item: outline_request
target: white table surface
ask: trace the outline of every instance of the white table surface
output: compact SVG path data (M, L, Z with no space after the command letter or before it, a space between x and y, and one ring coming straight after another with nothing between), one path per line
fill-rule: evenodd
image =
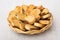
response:
M60 40L60 0L0 0L0 40ZM53 24L51 28L43 33L42 34L34 35L28 35L18 34L14 32L14 31L9 28L7 21L7 19L9 12L10 11L16 7L14 6L21 5L23 4L27 4L25 5L33 4L39 6L37 5L42 5L47 8L49 9L52 14L54 18Z

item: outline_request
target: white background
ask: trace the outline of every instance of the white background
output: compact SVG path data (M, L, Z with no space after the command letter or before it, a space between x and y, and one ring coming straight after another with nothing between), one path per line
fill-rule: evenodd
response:
M60 2L59 4L60 0L0 0L0 40L60 40ZM18 34L13 31L13 29L12 31L8 25L7 18L10 11L16 7L14 6L21 5L23 4L27 4L25 5L33 4L39 6L37 5L42 5L47 8L49 9L52 14L54 18L53 24L51 28L50 29L46 31L41 34L35 35L28 35Z

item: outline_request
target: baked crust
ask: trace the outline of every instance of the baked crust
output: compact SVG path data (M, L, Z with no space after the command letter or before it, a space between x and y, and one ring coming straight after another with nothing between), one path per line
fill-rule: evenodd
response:
M26 6L28 5L23 5L21 6L17 6L14 10L10 12L8 18L8 22L10 26L10 28L14 30L14 31L18 33L29 34L36 34L41 33L50 28L52 24L53 20L53 16L52 15L47 8L42 7L44 6L38 6L40 7L32 5Z

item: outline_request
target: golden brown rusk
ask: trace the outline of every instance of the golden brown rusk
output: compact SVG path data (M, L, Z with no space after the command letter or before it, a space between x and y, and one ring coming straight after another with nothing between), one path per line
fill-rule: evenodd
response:
M14 30L14 31L18 33L29 34L36 34L44 32L46 30L51 27L53 20L53 16L52 15L46 7L45 9L42 5L40 6L28 5L30 6L24 5L20 6L16 6L16 8L14 10L10 11L8 18L8 22L10 26L10 28Z

